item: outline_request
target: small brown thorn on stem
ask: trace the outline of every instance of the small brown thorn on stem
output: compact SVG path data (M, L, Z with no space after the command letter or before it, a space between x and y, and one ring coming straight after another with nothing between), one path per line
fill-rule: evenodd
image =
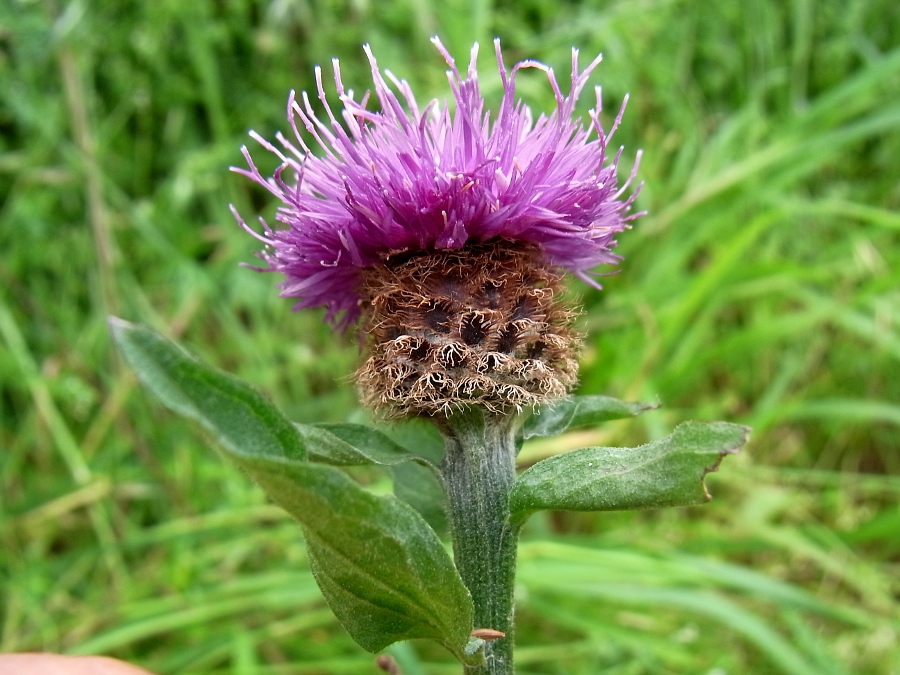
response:
M379 668L390 675L402 675L400 668L393 657L389 655L379 655L376 659L376 663Z
M478 628L471 631L470 636L472 637L481 639L487 641L496 640L505 637L505 633L498 630L487 628Z

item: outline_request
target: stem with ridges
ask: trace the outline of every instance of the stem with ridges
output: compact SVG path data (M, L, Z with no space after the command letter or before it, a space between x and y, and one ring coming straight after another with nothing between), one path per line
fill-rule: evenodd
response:
M493 415L485 411L470 408L452 415L439 424L445 437L446 453L441 470L448 500L456 566L473 599L475 611L474 628L489 628L505 633L506 637L486 642L483 647L484 663L476 666L465 665L465 675L509 675L513 673L513 597L517 547L518 527L510 523L508 499L515 479L515 415Z

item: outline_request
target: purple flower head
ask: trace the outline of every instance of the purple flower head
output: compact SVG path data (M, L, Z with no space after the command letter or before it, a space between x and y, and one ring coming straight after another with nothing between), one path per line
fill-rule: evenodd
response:
M437 37L433 43L446 60L455 107L434 101L420 108L408 83L380 70L368 46L364 47L370 63L379 112L368 110L369 92L358 101L342 83L338 61L333 60L334 80L342 111L338 120L324 92L321 68L316 68L317 93L328 119L318 118L306 93L289 96L288 113L294 140L277 135L280 148L251 131L251 136L283 161L272 177L262 176L245 146L242 150L250 169L233 169L264 186L282 201L276 219L288 227L274 230L262 221L263 233L252 231L235 211L238 222L266 245L261 257L268 265L262 270L284 273L280 296L300 299L294 309L325 305L329 320L345 326L359 317L359 279L364 270L383 263L390 256L403 252L434 251L499 240L537 244L550 265L560 267L597 286L587 272L599 265L620 260L611 251L615 235L640 214L628 214L637 192L622 198L638 167L620 189L617 184L617 167L621 149L610 160L607 145L622 117L625 101L609 133L600 125L600 88L587 128L573 118L576 101L601 57L579 73L577 50L573 49L570 91L564 95L551 68L537 61L522 61L508 71L503 64L499 40L494 43L503 90L502 100L495 116L485 110L476 73L477 44L473 47L469 66L464 76ZM556 109L534 121L531 110L515 97L515 77L521 68L536 68L545 72L556 99ZM312 153L313 144L322 150L319 156Z

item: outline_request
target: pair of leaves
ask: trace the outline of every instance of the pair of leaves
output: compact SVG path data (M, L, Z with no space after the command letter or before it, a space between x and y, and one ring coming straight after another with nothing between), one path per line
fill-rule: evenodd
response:
M110 324L117 344L144 384L171 409L199 422L216 436L227 458L245 470L273 499L301 523L307 541L311 567L326 600L349 633L362 647L375 652L399 640L428 637L442 643L461 660L472 660L463 653L472 628L473 610L471 598L437 535L413 508L393 495L374 496L331 465L378 463L399 465L416 458L384 435L355 425L316 426L291 424L265 397L234 377L205 365L173 343L148 328L115 319Z
M170 408L201 423L216 436L229 459L249 473L273 499L300 522L306 536L312 570L328 603L353 638L365 648L375 652L399 640L430 637L444 645L462 661L472 661L465 651L473 621L472 599L435 532L447 530L442 489L432 469L441 460L441 440L432 429L407 425L386 434L358 425L293 425L262 395L232 376L202 364L184 350L148 328L113 319L111 329L122 352L146 386ZM637 448L586 448L539 462L519 476L510 495L510 517L517 526L538 509L617 510L698 504L710 499L703 483L705 474L716 469L723 455L735 452L745 443L749 429L733 424L688 422L679 426L670 436ZM623 402L607 396L574 397L543 408L524 422L518 439L555 435L569 429L639 414L656 406ZM396 496L374 496L334 467L383 464L394 474Z
M700 504L710 499L702 480L706 474L715 470L724 455L735 452L746 442L748 429L734 424L689 422L680 426L669 436L638 448L587 448L545 460L530 468L517 480L510 499L511 515L514 522L521 523L534 511L551 509L592 511L627 510ZM520 441L538 437L552 437L572 429L595 426L603 422L630 417L655 409L657 405L629 402L605 396L575 396L542 407L525 419L518 435ZM446 532L446 514L443 507L441 487L433 473L421 465L413 463L397 464L391 459L398 456L385 453L377 462L394 465L396 492L414 506L438 532ZM414 425L393 433L406 441L405 445L423 450L441 442L440 438L430 438ZM374 433L364 427L357 427L368 433ZM433 460L434 452L425 452Z

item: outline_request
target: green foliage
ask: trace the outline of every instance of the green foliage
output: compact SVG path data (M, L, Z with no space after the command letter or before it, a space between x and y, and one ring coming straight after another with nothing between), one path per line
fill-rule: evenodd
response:
M275 502L302 524L312 571L329 605L348 632L363 647L375 653L403 639L430 638L442 644L461 661L466 662L469 633L473 627L473 601L434 530L404 502L390 496L373 496L335 468L318 465L309 460L340 466L414 464L415 457L382 433L360 425L293 425L246 383L204 364L172 342L147 327L112 318L110 324L117 346L141 380L167 407L202 424L215 435L229 459L246 471ZM511 520L519 526L534 511L551 509L598 511L693 505L709 499L702 478L717 468L723 454L740 450L750 430L730 423L687 423L680 425L670 436L638 448L587 448L540 462L523 473L510 494ZM533 427L532 435L634 414L651 407L619 402L607 397L576 398L547 410L541 425ZM395 471L401 491L443 531L447 516L441 508L441 485L417 472Z
M599 425L603 422L634 416L657 407L649 404L626 402L609 396L575 396L550 405L544 406L528 417L524 423L521 435L524 440L536 437L554 437L569 430Z
M590 447L544 460L526 470L518 479L510 496L510 509L514 521L521 521L534 512L540 510L609 511L696 505L708 501L710 497L704 485L705 474L716 470L724 455L737 452L747 441L749 428L723 422L711 423L686 422L678 426L669 436L637 448Z
M308 424L362 422L348 375L357 365L356 335L336 342L316 312L291 313L273 289L275 279L239 268L258 246L234 225L226 205L272 217L271 200L224 168L237 163L249 127L267 136L282 129L288 89L314 89L312 66L339 56L345 85L364 90L369 80L359 45L370 41L381 63L410 81L422 100L447 93L443 64L426 39L437 31L460 61L478 35L486 91L497 97L488 40L499 34L508 60L535 56L568 73L569 47L579 45L583 59L604 51L596 82L602 83L607 124L626 91L631 101L615 142L626 145L622 166L642 147L640 207L650 214L620 238L621 273L603 279L603 293L580 287L587 307L580 393L664 403L660 411L524 445L522 463L583 446L639 445L660 438L683 419L728 419L754 427L753 441L728 470L709 478L717 498L704 507L636 513L535 513L526 524L519 569L518 658L520 673L790 673L790 656L772 660L772 646L788 645L814 672L890 674L898 658L897 574L900 486L897 446L900 344L900 182L898 109L900 22L892 0L759 1L725 3L508 0L467 5L426 2L119 2L0 3L0 471L0 649L113 653L161 673L379 673L338 625L315 586L294 525L247 480L220 462L202 460L206 439L193 425L161 413L112 353L105 318L111 313L148 323L182 339L205 359L255 384L295 421ZM457 673L447 654L416 644L396 653L407 675ZM553 101L541 78L522 77L523 95L545 110ZM385 431L403 447L404 430Z
M384 434L367 426L354 424L327 424L314 426L306 425L297 425L297 430L301 437L310 439L312 457L317 461L338 466L348 466L374 464L391 466L414 460L427 461L426 459L405 449Z
M392 496L373 496L336 469L306 461L313 454L340 464L358 464L361 458L372 461L360 448L372 447L374 456L403 450L376 432L368 436L362 427L334 427L349 443L320 428L301 425L294 427L262 396L232 376L204 365L169 340L147 328L115 319L110 321L115 339L130 366L167 407L198 421L215 434L229 459L248 473L271 498L301 523L308 551L310 567L331 608L352 637L363 647L375 653L400 640L431 637L462 660L473 624L472 600L436 534L409 506Z
M307 460L310 446L331 448L330 437L323 441L319 437L331 435L317 428L302 427L303 433L280 414L276 408L260 394L236 378L224 372L207 367L177 345L145 326L132 324L113 317L109 322L113 335L125 358L146 386L170 409L199 422L216 436L219 443L233 456L258 456L279 457L292 460Z
M397 496L417 510L438 535L448 535L449 527L443 488L436 473L430 467L414 462L407 462L390 467L394 485L394 491Z
M276 502L302 523L312 571L330 606L352 637L367 650L377 652L397 641L416 638L430 638L442 644L461 660L472 626L472 601L440 540L415 511L394 496L373 496L334 468L255 457L238 462Z

